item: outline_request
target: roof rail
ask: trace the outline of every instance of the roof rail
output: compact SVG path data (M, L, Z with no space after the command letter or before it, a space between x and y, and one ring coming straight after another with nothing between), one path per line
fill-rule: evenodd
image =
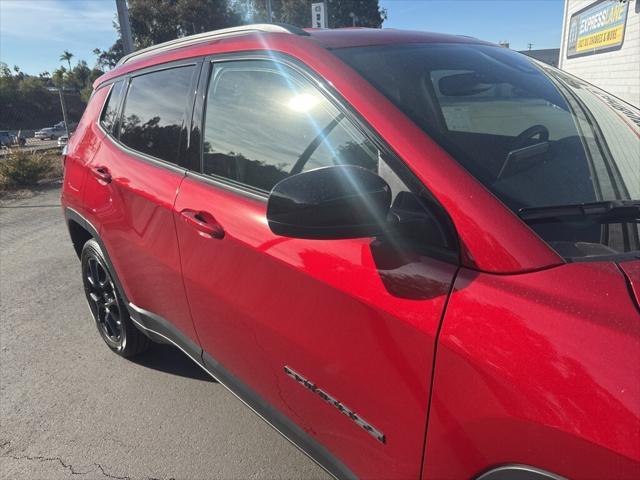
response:
M149 55L166 51L181 47L198 43L208 40L238 35L255 32L272 33L286 33L307 36L310 34L301 28L281 23L274 23L270 24L252 24L216 30L179 38L136 51L124 56L118 61L117 66L124 64L135 58L144 57Z

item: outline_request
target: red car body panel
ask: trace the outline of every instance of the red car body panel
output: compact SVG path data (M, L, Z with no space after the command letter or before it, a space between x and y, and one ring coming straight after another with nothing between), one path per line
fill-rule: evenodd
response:
M640 316L629 291L638 292L638 261L567 264L513 213L372 86L325 48L399 42L480 42L463 37L413 33L349 31L312 33L310 37L253 33L208 41L128 62L96 80L96 88L115 77L163 62L237 52L273 51L288 55L313 71L381 137L441 204L452 220L460 241L460 266L417 255L398 257L370 238L325 241L284 238L273 234L266 223L266 203L224 188L199 176L144 160L107 137L97 122L109 89L98 88L68 146L62 201L97 229L129 302L171 321L182 334L212 356L276 410L295 423L360 478L469 479L493 467L512 463L532 465L570 478L640 478ZM285 374L286 365L354 411L386 436L382 444L314 393ZM204 233L182 213L198 213L220 228L214 236ZM110 183L95 175L96 167L108 170Z
M362 478L419 478L435 339L456 266L425 257L400 258L387 249L372 247L372 239L320 241L279 237L271 232L266 222L266 202L240 198L236 194L188 177L181 186L175 208L186 289L202 347L256 390L258 394L311 434ZM386 436L386 443L378 442L344 415L284 374L283 368L286 364L366 419ZM180 218L179 212L186 210L205 211L225 229L223 240L204 235Z
M73 135L69 138L67 146L67 153L64 157L64 173L62 195L62 203L66 206L82 211L83 205L84 188L88 170L86 167L99 148L104 136L96 121L99 116L104 103L108 94L108 89L104 88L94 93Z
M139 307L171 320L182 333L197 343L197 338L190 314L183 286L178 247L173 220L173 207L178 189L184 177L184 172L162 168L140 159L134 154L127 154L111 140L106 137L88 167L91 173L97 168L107 168L112 179L109 184L89 173L85 193L83 214L98 230L103 241L109 250L111 260L119 276L128 299Z
M439 339L423 478L469 478L488 466L512 463L533 465L570 478L593 479L613 478L640 479L640 432L638 421L640 415L640 321L634 304L627 291L624 278L612 262L571 264L543 271L514 276L497 276L463 269L457 277Z

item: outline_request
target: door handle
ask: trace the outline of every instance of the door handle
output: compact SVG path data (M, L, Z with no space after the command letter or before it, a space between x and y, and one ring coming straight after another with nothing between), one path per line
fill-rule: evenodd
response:
M224 230L220 224L215 219L212 215L207 212L185 209L180 212L181 218L189 225L202 233L217 239L222 239L224 236Z
M92 174L99 180L105 183L109 183L112 181L112 177L109 171L106 167L102 166L97 166L92 168Z

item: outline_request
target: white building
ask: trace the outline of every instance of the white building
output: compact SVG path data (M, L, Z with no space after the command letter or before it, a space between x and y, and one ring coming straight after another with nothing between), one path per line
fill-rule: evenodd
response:
M640 0L565 0L565 5L559 63L559 68L577 76L640 108Z

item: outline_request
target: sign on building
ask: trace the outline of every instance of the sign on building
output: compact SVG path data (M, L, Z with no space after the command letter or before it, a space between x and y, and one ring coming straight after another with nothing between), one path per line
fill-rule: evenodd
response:
M312 17L312 28L327 28L326 6L324 2L317 3L312 3L311 7Z
M570 58L619 49L623 45L629 2L620 2L620 0L600 0L573 14L570 19L568 30L566 56Z

